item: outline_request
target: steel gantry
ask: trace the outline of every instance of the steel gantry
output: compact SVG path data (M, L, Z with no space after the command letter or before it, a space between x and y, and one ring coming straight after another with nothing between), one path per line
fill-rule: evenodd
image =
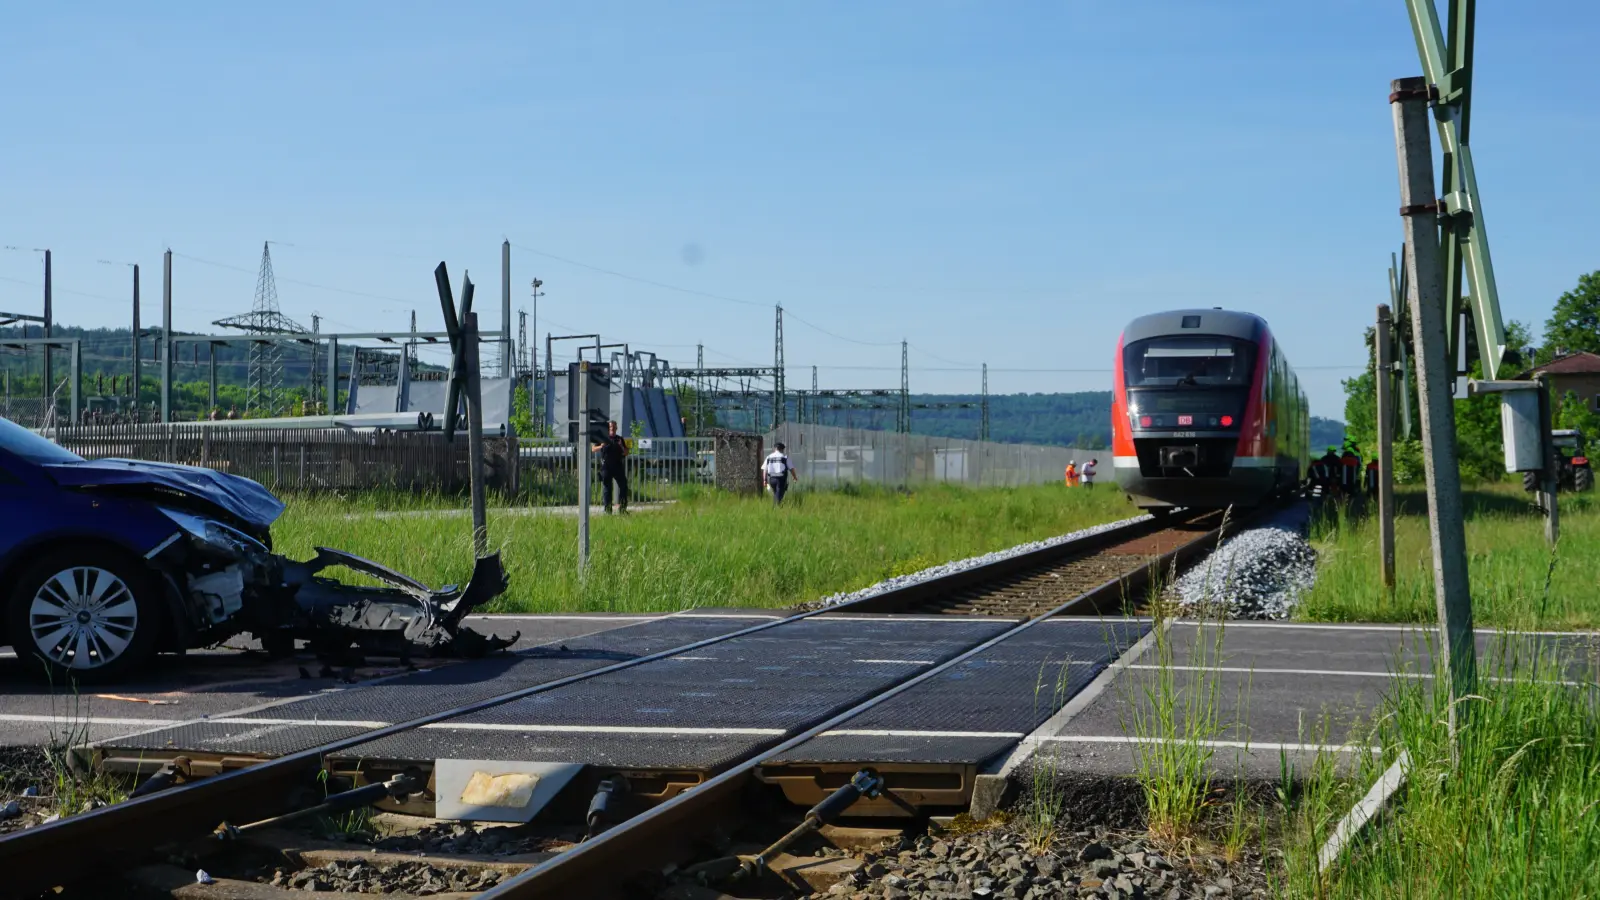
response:
M1406 0L1442 152L1441 192L1431 202L1420 205L1438 214L1446 304L1450 314L1446 323L1450 359L1465 360L1462 322L1469 312L1475 324L1484 379L1495 380L1507 350L1480 194L1469 144L1471 106L1475 0L1448 0L1448 37L1442 26L1434 0ZM1464 298L1462 271L1470 288L1470 296Z

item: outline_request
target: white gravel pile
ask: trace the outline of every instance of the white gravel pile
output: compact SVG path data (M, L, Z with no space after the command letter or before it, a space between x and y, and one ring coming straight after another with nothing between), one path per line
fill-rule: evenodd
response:
M1183 612L1243 619L1287 619L1300 597L1316 580L1316 555L1306 536L1304 511L1292 509L1266 523L1236 534L1177 579L1170 592Z
M1102 532L1149 518L1146 514L1127 519L1095 526L1071 533L1039 541L1019 545L1002 550L936 566L905 575L893 577L856 591L831 595L806 604L806 608L822 608L852 601L975 567Z

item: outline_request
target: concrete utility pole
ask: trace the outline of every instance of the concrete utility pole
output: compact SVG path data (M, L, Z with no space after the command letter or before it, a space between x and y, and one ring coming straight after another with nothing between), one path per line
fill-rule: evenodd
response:
M990 434L990 418L987 364L986 362L982 364L982 390L980 424L980 441L988 441Z
M589 362L580 360L577 365L577 398L576 409L577 415L574 448L578 495L578 566L580 578L587 575L590 546L590 494L591 490L590 451L588 430L589 384Z
M52 338L53 313L52 252L48 249L44 249L44 282L42 335L47 339ZM48 409L54 409L54 395L52 350L48 341L42 346L43 384L43 393Z
M785 365L783 339L783 311L780 303L776 307L775 332L775 355L772 428L776 430L786 419L786 400Z
M1395 587L1395 549L1393 475L1394 405L1392 393L1394 379L1393 364L1393 322L1390 307L1381 303L1377 308L1377 322L1375 334L1376 365L1375 372L1377 401L1378 505L1382 581L1391 598Z
M171 387L173 363L172 358L171 324L172 314L172 252L169 248L163 255L163 300L160 357L161 373L160 396L160 422L165 423L171 422Z
M135 263L132 267L133 273L132 296L132 396L133 408L137 408L141 375L140 295L140 267Z
M1426 472L1436 600L1443 652L1448 662L1451 688L1448 716L1453 745L1463 711L1457 700L1475 691L1475 649L1458 456L1456 448L1448 333L1450 311L1446 308L1429 121L1429 86L1423 77L1393 80L1391 98L1395 131L1408 280Z
M509 378L513 374L512 367L511 282L511 257L509 239L502 242L501 267L501 354L500 377Z

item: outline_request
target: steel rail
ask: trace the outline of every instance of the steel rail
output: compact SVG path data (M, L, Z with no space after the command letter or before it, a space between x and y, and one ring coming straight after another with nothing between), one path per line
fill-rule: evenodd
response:
M8 873L1 897L29 897L66 884L103 876L149 855L161 845L209 834L224 818L235 822L263 820L290 810L296 785L313 783L325 757L353 747L448 719L467 715L530 696L824 614L853 613L890 613L917 605L941 584L947 591L989 578L999 578L1053 559L1089 553L1166 528L1174 522L1143 517L1092 534L848 602L812 610L535 685L351 736L264 762L0 837L0 870ZM85 846L96 848L90 858L82 853Z
M1054 617L1100 608L1108 599L1125 597L1130 588L1147 585L1163 568L1195 557L1236 524L1225 517L1218 526L1145 564L1019 624L836 715L810 727L701 784L481 894L482 900L533 900L581 897L591 900L634 897L627 884L644 871L660 871L664 865L680 862L703 833L719 821L717 812L735 812L742 791L753 781L757 767L873 708Z

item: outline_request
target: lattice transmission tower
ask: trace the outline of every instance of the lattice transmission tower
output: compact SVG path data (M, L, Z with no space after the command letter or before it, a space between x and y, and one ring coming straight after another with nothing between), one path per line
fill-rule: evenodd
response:
M270 253L270 242L264 242L261 260L251 312L215 321L213 325L258 334L306 333L305 327L281 314ZM250 344L248 362L248 385L245 413L259 412L269 416L276 415L284 409L284 374L281 342L254 342Z

